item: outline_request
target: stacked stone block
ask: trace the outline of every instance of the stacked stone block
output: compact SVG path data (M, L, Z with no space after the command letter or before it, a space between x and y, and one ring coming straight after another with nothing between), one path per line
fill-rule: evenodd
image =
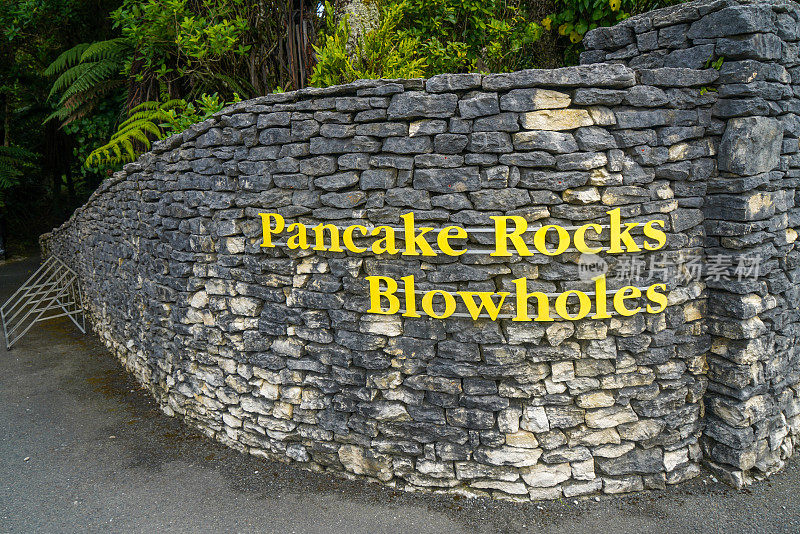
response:
M722 279L709 281L707 326L711 339L708 356L709 387L706 399L705 461L728 481L739 486L779 470L797 445L800 428L800 363L798 359L798 254L796 248L798 213L796 200L800 161L797 156L800 121L798 42L799 4L789 1L722 1L692 3L635 17L614 28L591 33L583 60L618 62L634 67L669 67L679 63L696 68L721 59L720 77L712 86L720 97L712 109L713 131L720 135L717 171L707 184L708 194L703 205L707 257L723 254L736 266L743 259L760 257L760 271L755 280Z

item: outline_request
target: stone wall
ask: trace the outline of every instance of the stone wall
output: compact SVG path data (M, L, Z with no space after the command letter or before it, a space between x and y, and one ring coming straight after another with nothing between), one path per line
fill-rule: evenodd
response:
M786 0L694 2L632 18L613 28L590 33L582 62L608 61L636 68L688 67L701 69L709 59L725 58L714 86L719 98L711 109L711 131L719 136L718 173L702 186L706 201L702 203L707 254L723 254L734 259L749 256L762 257L760 276L747 280L709 280L707 289L708 307L705 324L711 338L708 356L708 392L705 399L706 425L703 442L705 462L731 483L740 486L782 468L784 458L791 456L800 430L800 365L797 348L799 331L797 302L800 297L800 259L795 244L800 213L796 204L800 162L797 143L800 136L800 63L798 59L799 4Z
M239 103L163 142L105 182L66 224L41 238L44 250L62 258L79 273L94 329L130 372L150 390L166 413L178 415L216 440L249 453L411 489L530 499L660 488L696 475L703 460L737 484L777 469L797 441L798 423L795 298L794 204L798 123L791 77L800 13L794 3L700 2L655 12L588 34L583 66L488 75L442 75L426 80L360 81L350 85L277 94ZM473 320L462 307L446 319L369 314L367 276L415 276L417 290L514 291L523 277L529 290L554 295L570 290L594 291L594 282L580 279L575 248L558 256L492 257L487 233L469 232L468 247L476 252L459 256L414 257L263 247L260 212L279 212L286 222L401 226L401 215L412 211L418 224L490 229L493 215L520 215L533 226L603 224L594 244L609 244L608 211L617 208L626 222L663 221L668 240L663 250L634 254L642 262L668 259L682 267L656 280L667 284L669 306L661 313L594 319L518 322L511 315ZM768 258L756 278L712 281L687 276L683 256L707 259L719 249L734 258L756 250ZM720 71L702 68L719 53L726 59ZM620 268L627 255L606 255L610 268ZM609 290L628 284L608 278Z

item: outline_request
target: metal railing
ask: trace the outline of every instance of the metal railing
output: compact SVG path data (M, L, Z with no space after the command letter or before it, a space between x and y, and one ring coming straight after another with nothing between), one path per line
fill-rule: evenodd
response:
M82 295L78 282L77 274L58 258L51 255L0 308L0 316L7 349L20 339L36 323L65 316L70 318L82 333L85 333L85 318L82 302Z

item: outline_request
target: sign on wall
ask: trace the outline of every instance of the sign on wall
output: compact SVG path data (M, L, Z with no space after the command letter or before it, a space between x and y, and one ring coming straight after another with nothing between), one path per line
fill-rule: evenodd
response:
M514 279L515 294L504 291L451 291L440 289L418 292L413 274L398 279L386 276L367 276L370 306L366 313L386 315L401 313L403 317L418 318L423 314L438 319L445 319L454 315L460 301L475 321L481 316L497 320L508 298L513 304L512 321L554 322L554 315L567 320L612 318L608 303L610 298L614 312L623 316L631 316L645 311L651 314L661 313L667 306L666 283L655 283L647 287L625 286L613 291L608 290L604 273L592 278L595 282L594 299L587 292L571 289L554 296L538 291L529 291L527 278ZM417 225L413 211L400 216L404 224L401 229L385 225L369 228L358 223L342 228L330 223L321 223L311 227L299 222L288 224L278 213L261 213L263 248L285 247L291 250L308 250L408 257L435 257L441 255L456 257L472 252L468 246L469 230L459 226L448 226L437 230L431 227ZM578 227L564 227L552 224L530 229L525 218L518 216L491 216L495 226L489 230L493 236L491 256L500 257L544 255L554 257L563 254L571 247L585 255L634 253L643 251L656 251L666 246L665 222L660 220L642 222L623 222L620 208L608 211L608 224L588 223ZM590 246L586 240L598 240L605 227L609 230L608 247ZM527 243L523 236L527 232L533 232L532 244ZM641 228L642 236L631 235L631 230ZM528 306L535 302L536 313L532 316ZM276 236L286 239L278 244ZM639 303L641 297L646 297L646 303Z

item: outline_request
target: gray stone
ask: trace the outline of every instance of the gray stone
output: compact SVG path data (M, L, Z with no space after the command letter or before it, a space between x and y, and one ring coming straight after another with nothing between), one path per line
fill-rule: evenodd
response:
M434 137L434 148L437 153L448 154L456 154L462 152L466 147L470 139L466 135L454 134L439 134Z
M719 151L719 170L742 175L754 175L769 171L778 166L783 138L783 130L780 122L774 119L763 117L744 117L730 120L721 141Z
M538 130L515 133L512 137L515 150L543 150L555 153L570 153L578 150L578 146L572 134L568 133L551 131Z
M698 86L711 84L719 77L719 73L714 69L699 70L671 67L673 68L645 69L639 71L640 83L651 86L684 87Z
M390 137L386 138L383 144L383 150L390 153L407 154L423 153L432 151L433 144L430 137Z
M475 93L462 98L458 103L459 111L461 118L468 119L489 115L494 115L500 112L498 101L498 97L496 93Z
M514 89L500 97L500 108L505 111L512 111L516 112L537 110L544 109L552 109L565 108L570 105L571 100L568 94L544 89Z
M548 70L544 69L533 69L504 74L493 74L484 76L482 83L483 89L489 91L499 91L536 86L593 87L609 87L616 88L633 86L636 82L634 72L625 66L617 64L598 64L596 65L585 65Z
M453 94L436 94L432 95L421 92L405 92L392 96L388 111L388 119L428 118L444 118L452 116L458 101L458 97Z
M481 83L482 75L477 73L467 74L453 74L447 73L433 76L425 82L425 87L427 91L434 93L450 92L474 89L480 87Z
M747 6L739 5L725 8L707 15L691 25L687 35L688 39L709 38L752 33L769 32L774 30L773 13L769 7L753 5Z
M617 147L614 137L604 129L597 127L587 127L576 130L575 134L575 138L580 149L589 152L613 149Z
M362 172L360 178L360 187L367 190L374 189L384 190L393 187L396 180L397 171L393 169L369 169Z
M475 208L479 210L503 210L514 209L520 206L527 205L530 201L530 197L527 191L519 189L509 189L504 189L481 191L470 193L470 197Z
M627 95L625 91L609 89L587 88L580 88L575 90L573 100L576 105L585 105L589 106L596 105L606 105L611 106L621 104L623 99Z
M541 189L555 191L561 191L585 185L589 178L589 174L584 172L551 172L539 171L528 169L521 169L519 186L531 189Z
M340 193L329 193L323 194L320 198L323 204L333 207L346 209L349 208L353 208L362 204L366 201L366 193L359 191L352 191L354 192Z
M512 113L500 113L500 114L478 118L473 122L473 131L477 132L488 131L495 131L516 132L520 128L516 114Z
M642 85L638 85L628 90L624 98L624 102L629 105L637 107L659 107L669 102L669 99L664 91L657 87Z
M340 173L316 178L314 184L327 191L338 191L359 183L359 175L355 172L343 172L345 173Z
M480 176L477 167L467 167L459 169L419 169L414 171L413 183L415 188L440 193L453 193L469 191L476 191L480 189Z
M616 458L605 458L597 459L597 464L601 472L608 475L626 475L635 473L640 474L658 473L663 470L663 453L659 448L643 449L636 448Z
M719 39L716 44L715 53L722 56L734 59L774 60L781 57L783 43L777 35L770 33L760 33L746 36Z
M508 133L502 132L475 132L470 135L470 142L468 147L468 151L482 153L482 152L499 153L509 152L513 151L513 146L511 142L511 138Z

